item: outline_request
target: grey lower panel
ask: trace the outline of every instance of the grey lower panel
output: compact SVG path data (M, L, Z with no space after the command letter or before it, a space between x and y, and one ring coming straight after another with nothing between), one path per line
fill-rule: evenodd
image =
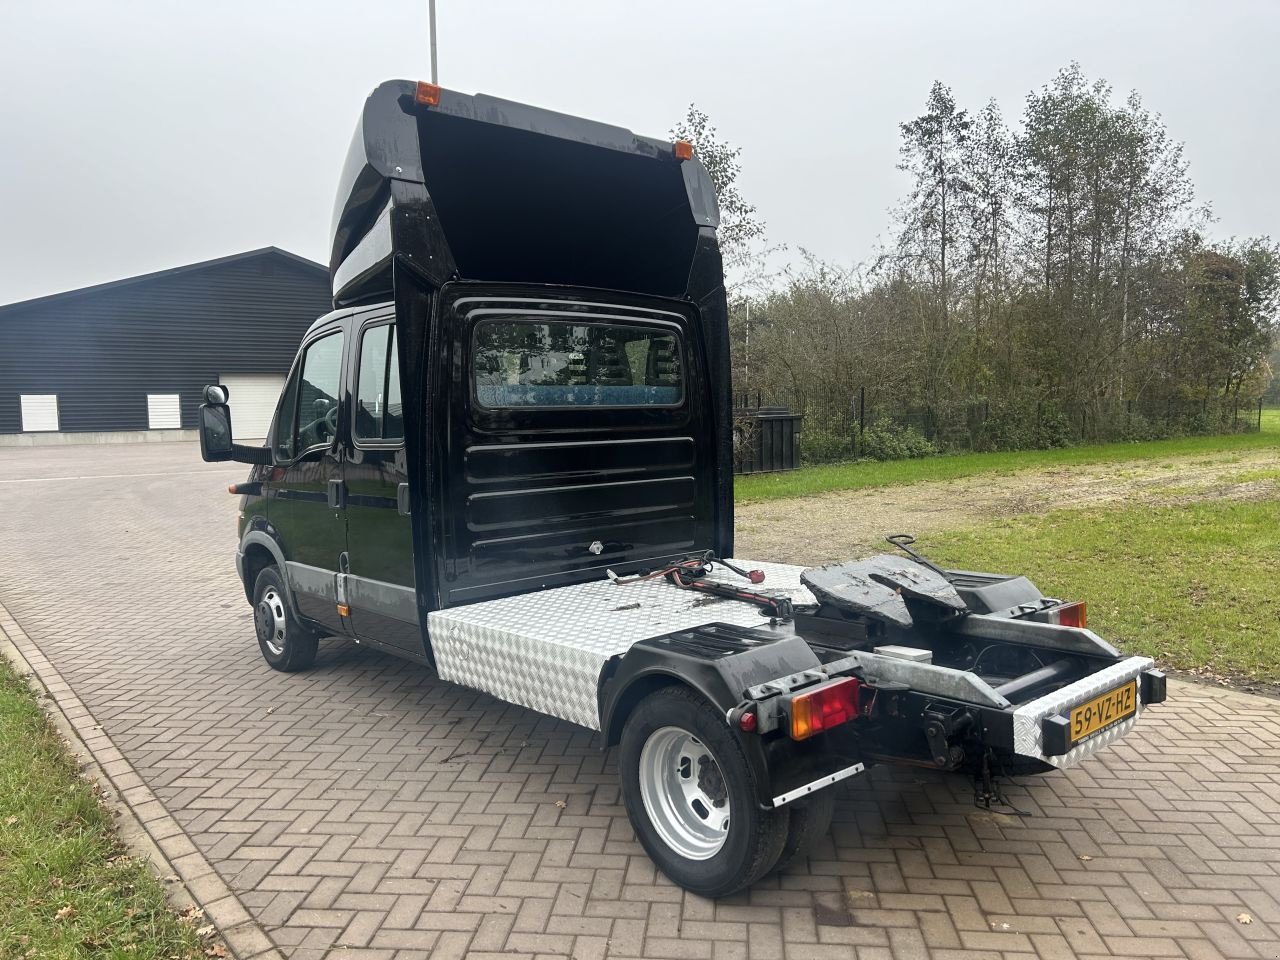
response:
M351 575L345 579L348 603L352 606L376 612L383 616L407 622L418 623L417 591L414 587L389 583Z
M336 603L335 583L336 571L290 561L285 564L290 589L296 592L322 598L332 603Z
M285 574L289 582L290 593L299 614L337 635L345 634L345 627L336 607L338 601L336 571L295 562L285 562Z

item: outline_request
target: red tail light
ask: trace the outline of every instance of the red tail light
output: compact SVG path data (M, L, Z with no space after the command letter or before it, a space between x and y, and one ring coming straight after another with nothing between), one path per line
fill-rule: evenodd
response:
M802 740L854 719L860 714L860 682L855 678L844 678L826 683L809 691L797 694L792 699L790 705L790 734L793 739Z
M1060 625L1081 628L1087 628L1087 605L1083 600L1062 605L1048 613L1049 622Z

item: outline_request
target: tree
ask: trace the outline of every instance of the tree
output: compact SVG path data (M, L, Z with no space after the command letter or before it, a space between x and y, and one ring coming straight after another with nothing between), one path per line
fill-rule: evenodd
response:
M670 130L673 138L688 141L693 145L696 156L706 168L716 190L721 219L718 236L723 258L728 267L741 266L749 259L751 244L764 236L765 226L756 216L756 207L745 200L736 184L741 168L740 158L741 149L722 140L706 114L691 102L685 116Z
M1182 147L1136 93L1117 99L1110 86L1070 64L1028 97L1020 121L1011 129L993 102L970 114L941 81L931 85L922 115L901 124L900 169L911 175L910 190L896 209L895 241L870 272L846 271L807 256L804 265L751 303L749 387L806 415L802 451L818 458L858 453L855 417L864 396L872 424L892 420L902 430L915 427L940 444L1001 448L1059 445L1083 438L1151 438L1181 431L1232 428L1234 414L1257 400L1279 366L1280 250L1266 238L1220 244L1206 242L1207 208L1197 208ZM745 356L746 335L735 341L735 356ZM736 152L730 151L724 169L736 170ZM733 368L743 387L746 362Z
M914 181L909 197L901 212L900 250L905 258L921 263L937 283L939 305L944 319L948 316L952 291L949 284L948 259L953 250L962 220L957 207L972 188L968 180L964 153L972 123L966 111L958 109L950 89L936 80L926 101L926 112L912 121L901 124L900 169L909 173Z

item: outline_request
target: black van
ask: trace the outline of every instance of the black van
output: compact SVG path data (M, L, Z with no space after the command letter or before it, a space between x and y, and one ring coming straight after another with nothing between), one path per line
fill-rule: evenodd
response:
M1129 730L1146 705L1164 700L1164 682L1149 658L1127 657L1086 628L1084 605L1044 597L1026 578L940 570L895 538L906 553L816 569L734 560L728 328L713 185L689 146L489 97L463 95L424 83L388 81L368 98L342 174L331 235L334 308L305 335L264 448L234 444L225 387L207 387L200 437L204 459L253 463L249 480L230 489L243 497L237 564L265 660L280 671L310 667L321 636L345 637L432 666L442 677L602 732L604 746L618 744L624 800L640 841L668 876L709 897L730 893L787 864L830 824L834 784L880 761L971 771L988 785L999 770L1040 771L1073 765Z

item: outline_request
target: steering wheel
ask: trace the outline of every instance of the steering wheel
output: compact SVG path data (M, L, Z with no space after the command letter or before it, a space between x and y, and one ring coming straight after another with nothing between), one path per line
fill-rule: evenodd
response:
M323 420L330 440L337 436L338 411L338 406L336 403L324 414Z

